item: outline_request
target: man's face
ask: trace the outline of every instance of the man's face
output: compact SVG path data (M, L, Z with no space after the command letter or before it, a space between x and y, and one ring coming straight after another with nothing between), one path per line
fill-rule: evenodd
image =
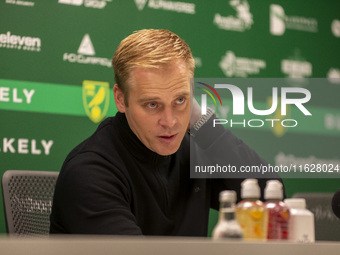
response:
M179 61L157 69L138 67L132 70L128 81L129 87L128 106L118 107L118 110L125 113L128 123L134 133L147 148L160 155L171 155L177 151L182 141L187 129L190 118L190 82L191 74L184 62Z

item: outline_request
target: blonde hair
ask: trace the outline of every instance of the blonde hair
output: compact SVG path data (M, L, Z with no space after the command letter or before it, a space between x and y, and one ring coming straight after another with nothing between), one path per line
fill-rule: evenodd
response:
M125 103L127 103L128 90L127 81L132 70L136 67L159 68L163 65L171 63L177 60L183 60L186 64L193 77L195 65L190 49L187 43L177 35L167 30L144 29L135 32L121 41L121 42L114 54L112 61L112 65L115 73L115 80L119 88L123 91L125 99Z

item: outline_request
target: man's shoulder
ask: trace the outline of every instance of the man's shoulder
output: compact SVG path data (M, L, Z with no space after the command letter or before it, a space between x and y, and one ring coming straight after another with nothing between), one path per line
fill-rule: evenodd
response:
M115 138L114 137L114 130L113 125L114 117L109 117L100 123L100 124L94 133L90 136L84 140L72 149L67 156L64 162L64 166L72 160L74 162L85 162L87 158L93 160L99 161L105 159L110 160L110 155L113 155L116 150L114 143Z

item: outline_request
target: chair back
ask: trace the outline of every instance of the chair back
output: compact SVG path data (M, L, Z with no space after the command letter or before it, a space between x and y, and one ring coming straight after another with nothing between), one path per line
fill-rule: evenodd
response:
M40 171L12 170L8 170L3 174L2 181L3 198L5 213L7 231L9 235L39 237L48 236L50 224L50 216L55 185L59 172Z

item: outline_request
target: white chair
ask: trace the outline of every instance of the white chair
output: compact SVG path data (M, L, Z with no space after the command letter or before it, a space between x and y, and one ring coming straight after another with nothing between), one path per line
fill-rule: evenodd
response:
M8 170L3 174L2 181L2 187L7 231L9 235L39 237L48 236L49 232L51 210L55 184L59 173L58 172L42 171L10 170Z

